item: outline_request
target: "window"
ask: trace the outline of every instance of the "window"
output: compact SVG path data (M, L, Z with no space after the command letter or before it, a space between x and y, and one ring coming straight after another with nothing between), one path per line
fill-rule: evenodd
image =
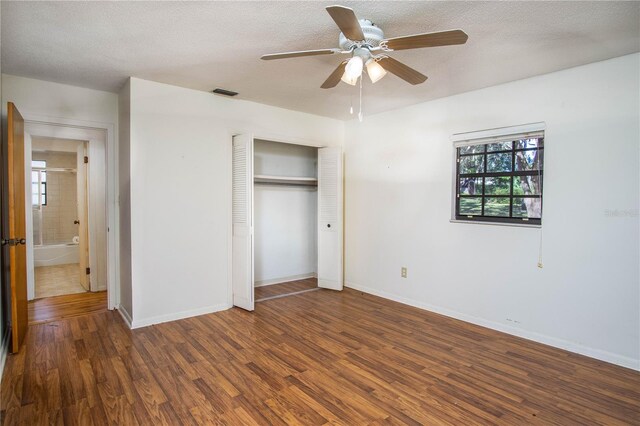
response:
M544 135L540 132L534 134L526 134L461 141L456 143L456 191L455 218L459 220L491 222L541 224L542 212L542 196Z
M36 160L32 160L32 205L35 206L41 205L45 206L47 205L46 176L46 161Z

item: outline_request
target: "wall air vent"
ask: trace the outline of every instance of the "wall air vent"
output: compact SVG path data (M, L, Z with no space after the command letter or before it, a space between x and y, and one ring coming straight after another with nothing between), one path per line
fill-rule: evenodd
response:
M217 88L213 90L212 93L218 94L231 97L238 95L238 92L236 92L220 88Z

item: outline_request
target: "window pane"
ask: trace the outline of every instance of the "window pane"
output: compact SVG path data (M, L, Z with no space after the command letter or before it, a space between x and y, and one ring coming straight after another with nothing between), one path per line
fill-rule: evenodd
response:
M543 145L543 141L544 140L535 138L533 139L525 139L516 141L515 149L516 148L517 149L538 148L538 147Z
M542 164L543 158L543 154L544 150L529 150L525 151L516 151L515 156L515 171L523 171L538 170L539 164Z
M38 194L36 193L32 193L32 204L33 206L37 206L38 204Z
M490 198L485 198L484 212L484 216L494 216L509 217L510 207L510 198Z
M482 178L459 178L459 194L466 195L482 195Z
M45 172L41 172L41 178L42 182L46 182L47 178L46 180L47 173Z
M42 197L42 205L46 205L47 203L47 199L46 194L43 194Z
M38 181L38 172L36 171L32 171L32 175L31 173L32 179L32 183L37 183Z
M472 154L484 152L484 149L485 145L480 144L482 145L477 145L467 146L459 148L459 153L462 154Z
M501 177L489 178L490 177L485 178L485 195L510 195L511 183L511 176L499 176Z
M512 153L501 153L499 154L487 154L487 172L507 172L511 171L511 161Z
M33 160L32 163L32 167L45 168L46 168L46 161L42 160Z
M459 215L481 215L482 211L481 202L481 197L473 198L465 198L461 197L459 200L460 209L459 207Z
M32 195L34 194L37 195L39 191L38 184L39 183L32 183L32 191L31 189Z
M487 151L502 151L511 150L512 148L512 142L510 141L507 141L503 142L488 144L487 147Z
M540 195L540 187L539 182L540 182L538 174L533 176L518 176L514 177L514 188L513 192L514 196L521 195Z
M474 155L472 156L466 156L460 158L460 174L477 173L484 173L484 155Z
M536 218L541 218L541 198L524 198L514 197L513 202L513 217Z

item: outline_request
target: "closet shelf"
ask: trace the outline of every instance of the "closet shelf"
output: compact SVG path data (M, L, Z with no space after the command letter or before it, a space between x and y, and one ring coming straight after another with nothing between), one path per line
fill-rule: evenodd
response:
M257 184L273 184L292 185L313 186L317 186L317 178L311 177L294 177L286 176L264 175L254 175L254 182Z

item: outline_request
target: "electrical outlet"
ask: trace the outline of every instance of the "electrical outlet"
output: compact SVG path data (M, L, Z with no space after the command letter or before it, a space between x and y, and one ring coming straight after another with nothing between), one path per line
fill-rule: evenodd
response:
M401 277L403 278L407 278L407 269L406 267L402 267L401 270Z

